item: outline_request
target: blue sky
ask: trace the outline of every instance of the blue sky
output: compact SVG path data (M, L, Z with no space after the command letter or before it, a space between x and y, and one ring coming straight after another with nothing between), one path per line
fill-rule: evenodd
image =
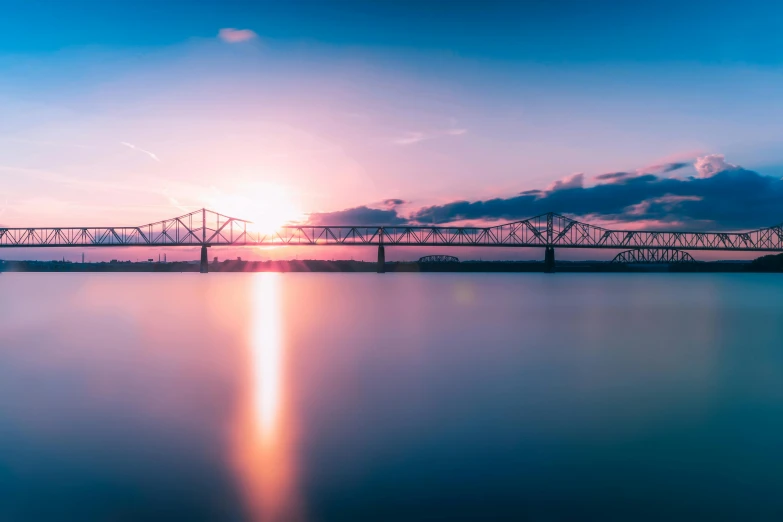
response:
M418 219L507 220L547 202L579 204L551 211L587 214L592 220L638 222L641 208L656 208L654 215L641 214L654 226L769 226L775 207L753 189L762 185L776 195L783 170L783 7L771 2L265 2L65 1L0 1L0 223L19 226L57 223L94 224L147 222L203 206L252 219L258 200L281 215L291 219L388 216L394 222ZM657 176L650 188L619 210L586 204L614 171L635 174L610 179L623 184L635 176ZM503 205L503 215L445 212L457 202L513 201L520 191L551 192L571 189L569 198L537 198L536 206ZM739 186L747 197L738 203L767 209L744 220L724 211ZM689 184L688 179L706 177L695 166L700 161L733 172L709 183ZM665 173L652 167L677 163L685 166ZM404 202L389 207L389 198Z
M344 0L328 1L190 1L114 0L106 3L93 0L4 1L4 16L0 21L0 45L9 52L45 52L72 46L154 47L176 44L191 37L213 37L216 27L250 27L269 38L372 48L395 48L413 51L443 49L471 58L563 63L602 63L613 61L780 64L783 58L779 50L783 42L779 24L783 8L773 2L677 1L643 2L611 1L523 1L513 2L419 1L375 2Z

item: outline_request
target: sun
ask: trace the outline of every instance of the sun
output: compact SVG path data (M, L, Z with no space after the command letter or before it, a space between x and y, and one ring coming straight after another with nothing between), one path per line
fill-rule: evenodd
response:
M225 194L215 198L215 209L231 217L249 221L248 230L262 234L272 234L288 223L299 221L303 218L303 213L289 190L280 185L267 183L240 186L234 194Z

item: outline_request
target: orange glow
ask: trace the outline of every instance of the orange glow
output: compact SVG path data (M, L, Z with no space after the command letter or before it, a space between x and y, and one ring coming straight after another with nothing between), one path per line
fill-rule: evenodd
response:
M265 522L294 521L301 519L295 485L295 468L292 439L293 432L286 408L285 353L279 298L280 274L271 273L254 275L252 329L250 336L250 348L246 365L248 373L238 418L234 451L235 461L244 492L248 508L254 520Z

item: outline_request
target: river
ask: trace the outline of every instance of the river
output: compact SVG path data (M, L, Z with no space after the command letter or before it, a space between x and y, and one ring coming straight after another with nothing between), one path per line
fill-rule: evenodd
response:
M0 273L0 520L217 520L255 521L580 520L783 520L783 277L772 274L144 274Z

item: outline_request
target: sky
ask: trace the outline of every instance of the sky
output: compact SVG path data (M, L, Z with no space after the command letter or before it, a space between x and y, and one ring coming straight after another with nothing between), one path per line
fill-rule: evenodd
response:
M630 228L742 230L783 222L783 6L773 2L681 2L535 1L500 2L208 1L72 1L0 0L0 226L139 225L203 208L267 224L298 222L331 224L500 223L551 211L593 222Z

